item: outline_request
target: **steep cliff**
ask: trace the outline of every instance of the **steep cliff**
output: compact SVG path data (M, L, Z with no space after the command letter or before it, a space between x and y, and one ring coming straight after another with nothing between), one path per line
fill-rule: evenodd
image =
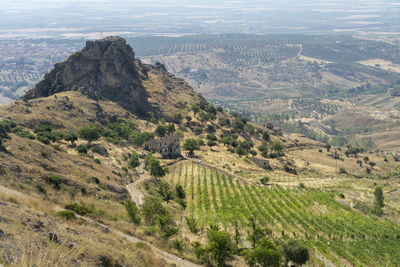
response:
M188 84L168 73L162 65L152 66L143 66L139 60L135 59L135 55L132 49L122 37L107 37L100 40L86 42L86 46L81 50L73 54L66 60L56 64L52 70L31 90L26 93L23 100L45 97L64 91L78 91L94 100L105 99L110 100L119 104L126 109L141 116L146 116L150 111L157 116L171 116L178 102L186 102L199 101L201 97L193 91Z

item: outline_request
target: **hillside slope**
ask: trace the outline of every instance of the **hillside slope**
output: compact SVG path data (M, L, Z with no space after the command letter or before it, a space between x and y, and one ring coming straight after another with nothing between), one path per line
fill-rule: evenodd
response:
M0 262L14 266L43 265L42 257L48 265L103 266L169 266L172 257L165 250L196 263L207 263L192 245L206 246L210 227L225 232L237 241L234 256L227 259L232 266L245 266L245 260L237 251L250 249L248 218L257 211L259 223L271 230L270 236L279 248L294 238L310 251L309 265L380 265L384 262L390 265L400 259L400 255L395 249L399 242L399 163L379 153L372 154L350 148L330 147L300 135L286 135L269 123L263 127L254 125L238 113L229 113L207 102L183 81L166 72L162 65L143 65L133 57L134 53L123 39L114 37L89 43L78 55L60 63L21 100L0 107L0 249ZM184 156L173 159L164 159L157 153L150 154L142 148L143 141L169 134L179 135ZM381 220L371 213L373 191L378 184L384 189L385 203L381 216L388 220ZM137 190L145 197L137 212L130 201ZM256 159L268 162L268 169L255 164ZM93 137L82 134L83 130L94 130ZM129 242L138 238L147 242ZM187 222L194 219L194 229Z

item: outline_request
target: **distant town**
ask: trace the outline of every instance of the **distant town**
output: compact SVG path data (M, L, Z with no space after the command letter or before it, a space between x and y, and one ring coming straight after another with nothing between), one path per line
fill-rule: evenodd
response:
M9 102L13 99L17 98L36 83L55 63L65 59L74 51L78 50L83 46L84 40L64 40L42 39L36 40L0 40L0 104Z

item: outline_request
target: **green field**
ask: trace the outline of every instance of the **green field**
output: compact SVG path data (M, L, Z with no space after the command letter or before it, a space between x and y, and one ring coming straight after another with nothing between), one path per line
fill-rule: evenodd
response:
M337 266L352 265L363 266L367 265L382 266L396 266L400 260L400 227L389 220L380 220L373 216L364 215L338 203L335 199L337 194L316 189L296 188L287 188L277 185L266 186L249 184L225 173L196 164L184 163L173 166L167 178L171 184L181 184L186 189L188 206L186 215L195 217L203 228L211 223L218 223L231 232L236 219L244 230L249 214L256 213L262 222L270 227L275 237L295 237L304 241L312 251L312 261L318 265L332 263Z

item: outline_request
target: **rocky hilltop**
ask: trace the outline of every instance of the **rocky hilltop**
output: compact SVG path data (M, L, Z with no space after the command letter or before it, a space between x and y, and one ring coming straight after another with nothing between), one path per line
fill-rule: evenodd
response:
M163 115L168 116L171 110L170 105L177 105L176 101L195 101L201 98L183 81L166 72L164 66L160 64L156 66L144 65L136 58L133 50L123 38L110 36L100 40L88 41L83 49L71 55L65 60L56 64L52 70L48 73L44 77L34 88L27 92L23 99L27 100L36 98L47 97L56 93L67 91L78 91L92 99L106 99L117 103L129 111L144 116L150 111L157 116ZM168 110L164 105L169 106Z

